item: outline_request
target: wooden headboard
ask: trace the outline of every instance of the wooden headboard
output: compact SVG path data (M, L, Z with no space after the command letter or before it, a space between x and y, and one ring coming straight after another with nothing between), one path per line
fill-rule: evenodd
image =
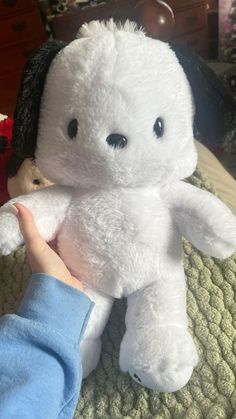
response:
M55 37L70 42L75 38L79 28L84 23L93 20L105 20L112 17L117 21L123 22L127 19L134 21L145 28L149 35L160 38L164 40L168 40L174 27L174 15L170 6L163 1L157 0L113 0L108 3L85 9L81 11L70 13L63 16L57 17L52 21L52 25Z
M186 43L193 47L199 53L206 58L207 54L207 46L208 42L207 35L207 0L168 0L164 1L160 0L111 0L110 2L83 10L69 13L63 16L55 17L52 22L53 33L56 38L69 42L75 38L79 28L83 23L98 19L99 20L108 19L112 17L117 21L123 22L127 19L135 21L141 26L145 28L146 33L150 36L164 41L173 40Z

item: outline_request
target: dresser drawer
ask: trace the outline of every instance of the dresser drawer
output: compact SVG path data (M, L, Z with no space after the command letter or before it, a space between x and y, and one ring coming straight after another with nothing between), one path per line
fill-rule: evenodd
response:
M0 77L0 89L1 93L0 98L0 113L7 115L13 115L14 110L17 96L18 94L20 83L22 75L22 71L20 72L14 72L14 69L12 73L5 77Z
M28 41L32 39L37 35L37 37L44 37L44 30L40 15L37 9L33 11L26 13L23 15L16 16L11 18L7 18L2 21L0 27L0 45L9 45L19 43L23 41Z
M36 3L35 0L0 0L0 18L4 17L3 16L16 14L19 12L20 12L25 9L30 8Z
M202 30L176 38L176 42L182 43L187 45L190 47L197 53L203 57L207 57L208 48L207 35L207 30L208 29L204 28Z
M185 33L192 32L202 27L208 26L207 25L207 14L206 7L204 6L201 6L179 12L176 12L175 17L175 35L178 36Z
M0 48L0 60L1 64L0 69L0 77L8 76L12 71L21 70L25 65L27 61L30 56L34 51L36 49L42 44L42 40L40 39L29 42L12 46L5 48Z

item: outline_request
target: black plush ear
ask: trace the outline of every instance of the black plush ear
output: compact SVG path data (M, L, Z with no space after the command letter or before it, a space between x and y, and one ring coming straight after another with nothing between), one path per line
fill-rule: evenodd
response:
M38 121L40 109L41 97L43 92L46 76L52 61L58 52L68 44L61 41L53 40L47 42L34 53L27 63L25 67L21 84L15 110L14 115L14 121L12 137L12 144L15 154L21 159L34 157L37 137Z
M7 176L10 178L15 176L17 173L20 167L24 160L24 158L20 157L13 153L13 154L7 164L6 169Z
M212 143L219 144L230 140L236 132L236 103L233 96L223 83L210 67L197 55L191 51L189 47L175 43L169 43L175 53L186 75L191 87L196 109L195 114L194 129L198 134L199 138L208 143Z

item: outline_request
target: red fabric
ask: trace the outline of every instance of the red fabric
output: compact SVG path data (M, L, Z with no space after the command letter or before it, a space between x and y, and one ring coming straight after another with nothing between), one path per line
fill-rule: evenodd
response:
M0 205L2 205L10 199L10 197L7 190L7 180L8 180L6 172L6 167L9 160L13 153L11 142L12 136L13 118L9 117L5 119L0 121L0 136L6 138L7 142L6 148L4 152L5 153L0 153Z

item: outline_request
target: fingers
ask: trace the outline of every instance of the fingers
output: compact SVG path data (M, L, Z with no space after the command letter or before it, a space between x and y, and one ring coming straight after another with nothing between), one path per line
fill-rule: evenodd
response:
M14 203L14 207L18 210L17 216L19 223L20 229L23 236L27 248L28 247L36 244L39 245L45 242L44 241L38 230L33 217L32 213L22 204L18 203Z
M38 230L32 214L23 204L17 203L12 204L13 208L17 210L17 216L19 223L20 229L24 239L26 247L29 264L33 273L44 273L53 276L62 281L75 288L83 289L82 283L72 276L62 260L55 251L51 249L41 235Z

